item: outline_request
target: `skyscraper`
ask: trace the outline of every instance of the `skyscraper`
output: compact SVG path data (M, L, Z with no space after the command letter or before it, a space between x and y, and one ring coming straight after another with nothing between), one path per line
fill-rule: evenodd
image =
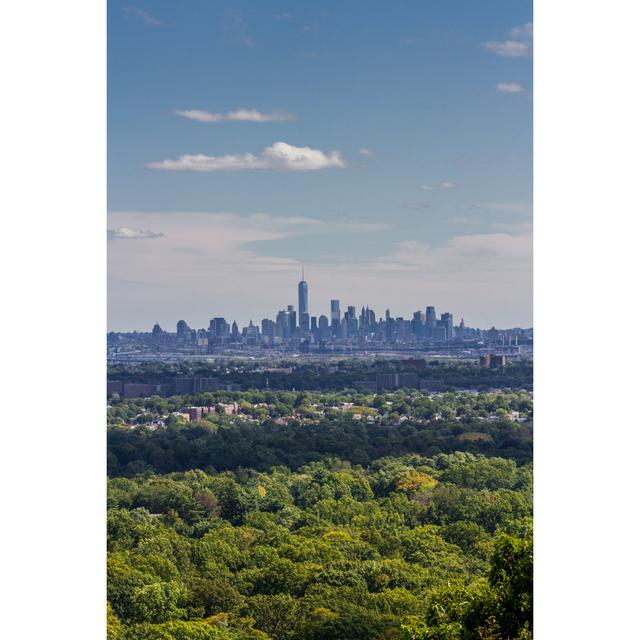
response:
M177 329L176 333L178 338L185 338L189 329L188 325L187 325L186 321L182 320L179 320L177 324Z
M308 334L310 329L310 318L308 308L308 288L307 283L304 278L304 267L302 264L302 278L298 285L298 314L299 312L298 324L301 330L302 335Z
M334 337L340 337L341 333L340 325L341 321L340 312L340 301L336 299L332 299L330 304L331 306L331 330Z
M320 339L326 340L330 337L329 326L329 320L325 315L321 315L318 319L318 330Z
M427 329L434 329L437 325L437 320L435 307L431 306L426 306L426 325Z
M293 305L287 305L287 312L289 315L289 332L290 336L294 336L296 331L297 323L297 319L295 308Z
M298 285L298 309L300 326L304 331L305 318L307 326L306 329L308 332L308 315L309 311L308 306L308 288L307 283L304 278L304 268L302 265L302 278Z
M225 338L229 336L230 327L226 321L224 317L217 317L210 320L209 329L210 337L213 338L217 337L221 338Z
M453 339L453 317L451 313L446 312L441 315L441 319L440 323L446 330L446 340L449 341Z

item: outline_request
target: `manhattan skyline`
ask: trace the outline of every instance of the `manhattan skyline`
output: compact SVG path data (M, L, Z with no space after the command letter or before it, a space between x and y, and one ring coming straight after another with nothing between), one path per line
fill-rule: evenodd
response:
M246 2L226 6L194 1L189 11L162 0L145 7L109 2L109 101L108 328L115 331L144 330L156 322L171 327L178 314L203 327L216 309L245 323L292 302L290 282L298 278L301 261L314 288L308 304L312 314L328 313L319 302L336 298L409 316L418 300L434 300L442 309L462 310L469 326L532 326L531 186L531 3L501 2L446 4L408 2L398 9L381 2L368 3L366 12L354 12L334 1L321 6Z

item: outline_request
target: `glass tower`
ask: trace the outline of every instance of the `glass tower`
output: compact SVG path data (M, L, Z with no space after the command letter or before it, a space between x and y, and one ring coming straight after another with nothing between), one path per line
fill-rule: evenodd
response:
M307 283L304 279L304 269L302 266L302 278L298 285L298 309L300 326L302 327L303 323L303 318L308 317L309 310L308 309L308 290Z

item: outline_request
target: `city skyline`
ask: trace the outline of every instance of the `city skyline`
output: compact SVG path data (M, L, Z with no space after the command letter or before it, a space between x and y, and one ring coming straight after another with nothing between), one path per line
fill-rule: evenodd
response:
M302 278L297 285L298 305L287 302L279 306L275 306L269 313L252 316L245 322L216 309L206 322L191 326L184 316L164 325L156 320L153 324L153 330L160 329L164 333L173 333L165 327L176 325L176 335L184 337L188 331L204 332L215 335L221 335L221 330L231 336L234 324L236 332L249 327L264 328L264 322L277 323L282 320L290 329L286 337L302 339L309 335L317 333L318 328L324 323L332 337L340 337L342 321L356 320L354 335L358 328L369 324L374 325L381 321L398 320L411 323L416 322L431 330L446 323L449 341L453 336L452 329L459 326L454 323L455 314L450 311L441 311L439 319L436 306L428 304L407 313L394 313L388 305L382 312L367 303L359 306L337 298L325 300L325 309L312 313L309 303L309 284L304 277L304 266L301 264ZM475 327L466 321L461 313L458 321L463 328L484 331L495 329L502 331L532 329L530 325L503 327L496 327L495 323L488 327ZM110 333L149 333L149 327L120 330L109 330Z
M424 313L423 322L428 326L434 326L438 319L436 310L445 308L427 304L408 310L395 310L389 305L378 306L364 302L360 304L352 304L353 300L338 298L329 298L320 302L314 308L309 302L309 282L301 279L297 285L297 305L292 303L295 296L291 295L280 305L276 304L267 312L250 315L246 318L238 318L220 308L210 309L208 313L203 307L199 315L207 320L189 323L185 314L162 322L158 318L146 327L131 327L120 329L108 328L109 333L149 332L151 326L160 326L164 332L173 332L166 328L176 326L176 332L180 334L181 326L193 330L210 330L213 321L229 319L228 324L235 323L241 328L251 325L259 326L266 319L277 319L278 314L284 312L292 313L295 327L308 334L313 322L317 323L322 316L327 320L330 328L337 322L339 323L348 315L359 318L362 310L371 310L379 320L384 318L412 320L418 312ZM532 329L532 324L500 326L494 322L486 326L476 325L464 319L464 312L441 311L441 315L453 317L471 327L482 330L494 328L506 331L516 328L521 329ZM302 275L304 279L304 266Z
M242 320L265 314L279 300L287 300L291 275L302 261L313 280L316 299L341 298L409 312L415 299L438 300L444 308L463 309L473 325L526 326L532 324L531 143L531 4L506 1L438 5L410 0L397 12L384 2L369 2L365 12L353 12L341 2L327 1L322 7L241 1L230 8L194 0L189 11L164 0L141 12L119 2L108 3L109 42L108 327L115 330L170 322L177 309L197 323L206 322L202 301L224 300L225 313Z

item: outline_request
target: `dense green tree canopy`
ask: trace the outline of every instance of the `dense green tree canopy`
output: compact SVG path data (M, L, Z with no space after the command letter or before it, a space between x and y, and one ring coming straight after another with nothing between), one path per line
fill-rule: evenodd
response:
M380 458L367 467L330 457L296 468L277 466L265 471L243 468L221 472L193 470L157 475L151 472L108 480L108 618L109 640L166 639L327 639L528 638L532 624L530 519L532 510L530 465L518 465L507 459L456 452L426 457L415 454Z

